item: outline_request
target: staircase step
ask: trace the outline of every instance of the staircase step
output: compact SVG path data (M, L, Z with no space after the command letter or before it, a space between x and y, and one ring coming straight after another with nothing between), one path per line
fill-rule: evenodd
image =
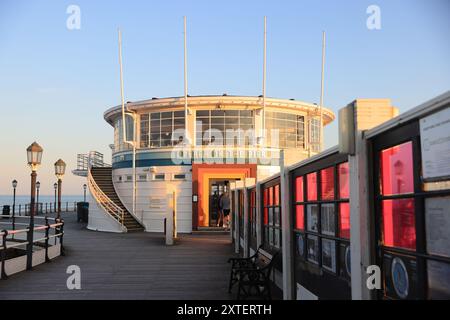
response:
M112 180L112 167L93 167L91 169L91 173L94 180L98 186L120 209L124 210L124 214L123 223L129 232L133 232L144 231L143 227L128 211L121 201L116 192Z

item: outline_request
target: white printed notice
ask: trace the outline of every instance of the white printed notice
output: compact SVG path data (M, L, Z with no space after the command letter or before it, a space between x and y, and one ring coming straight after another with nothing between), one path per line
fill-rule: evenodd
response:
M427 250L428 253L450 257L450 236L449 232L450 228L450 197L433 197L425 199L426 236Z
M448 106L447 108L422 119L420 121L421 147L422 157L423 179L430 181L446 180L446 179L450 178L450 109Z

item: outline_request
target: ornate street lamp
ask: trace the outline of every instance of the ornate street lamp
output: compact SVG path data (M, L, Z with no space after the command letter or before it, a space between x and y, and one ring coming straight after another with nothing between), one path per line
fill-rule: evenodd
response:
M86 202L86 193L87 185L85 184L83 184L84 196L84 202Z
M30 211L30 221L29 230L27 234L27 270L30 270L32 267L32 257L34 229L35 202L37 169L41 162L43 150L41 146L34 141L27 149L27 160L32 172L31 173L31 188Z
M15 229L15 208L16 192L17 184L18 184L17 180L14 179L12 182L13 192L13 200L12 217L12 227L14 231Z
M36 189L37 193L36 202L37 204L36 209L37 207L36 211L36 214L39 214L39 195L40 183L38 180L36 183Z
M57 178L58 188L58 209L57 218L60 219L61 209L61 194L62 178L65 172L66 167L66 163L61 159L58 159L56 163L54 164L55 170L55 174Z
M57 192L58 184L55 182L53 186L54 186L54 212L58 211L57 210L56 206L57 202Z

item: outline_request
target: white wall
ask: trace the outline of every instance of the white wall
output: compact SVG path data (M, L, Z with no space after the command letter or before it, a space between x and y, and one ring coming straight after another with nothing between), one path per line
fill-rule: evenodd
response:
M157 166L155 174L151 173L148 167L136 168L137 175L136 211L135 214L136 218L144 224L146 231L151 232L164 232L164 221L167 211L167 194L174 190L177 197L177 231L181 233L188 233L192 232L192 179L190 166ZM132 168L126 168L113 170L113 180L116 191L123 203L130 212L132 212L132 182L126 182L126 175L132 175ZM165 181L160 181L152 180L153 175L165 173ZM173 180L173 174L186 174L186 180ZM139 181L139 174L147 174L147 181ZM117 176L122 176L122 182L117 182Z
M87 190L86 200L89 202L89 206L88 223L87 227L89 230L109 232L113 232L120 233L124 231L120 223L119 223L107 213L99 206L94 198L90 194L89 190Z

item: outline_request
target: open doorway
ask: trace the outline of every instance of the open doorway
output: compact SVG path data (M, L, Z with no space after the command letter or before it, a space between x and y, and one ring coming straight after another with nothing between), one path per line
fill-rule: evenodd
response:
M224 192L228 192L229 194L229 189L230 183L241 179L231 179L233 180L227 179L228 180L220 179L210 179L209 182L209 226L214 227L218 226L219 218L220 214L220 199Z

